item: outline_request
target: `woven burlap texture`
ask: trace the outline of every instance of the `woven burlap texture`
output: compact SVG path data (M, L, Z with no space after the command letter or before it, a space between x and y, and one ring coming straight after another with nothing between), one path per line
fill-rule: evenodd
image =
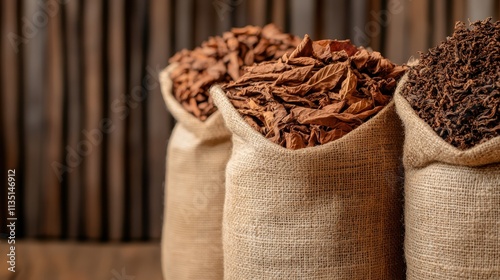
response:
M289 150L271 142L248 125L234 108L220 87L215 86L209 91L233 136L233 151L226 170L226 195L223 222L223 240L225 279L403 279L404 271L402 247L402 187L398 175L402 145L402 129L392 103L372 119L340 139L320 146L295 150Z
M219 112L215 112L206 121L202 122L185 110L172 94L172 82L168 74L176 65L171 65L160 74L161 90L169 111L177 121L168 143L166 165L164 226L162 236L162 268L165 279L170 280L197 279L218 280L223 279L222 224L222 217L224 198L224 181L225 167L231 152L230 132L225 128L223 120Z
M399 83L395 98L397 113L401 118L405 128L404 154L403 158L405 171L405 254L407 265L407 280L421 279L500 279L500 136L467 150L460 150L452 146L439 137L428 124L417 115L405 98L399 94L406 80L405 76Z

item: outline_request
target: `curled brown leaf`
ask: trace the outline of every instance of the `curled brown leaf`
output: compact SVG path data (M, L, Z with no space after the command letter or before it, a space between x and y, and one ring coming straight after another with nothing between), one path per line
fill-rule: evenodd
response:
M265 62L243 69L247 72L237 80L223 86L231 102L248 123L271 141L289 149L299 149L323 144L339 139L378 113L389 101L396 86L396 80L402 76L405 67L394 65L377 53L369 52L362 48L357 48L348 41L324 40L313 42L308 35L303 40L290 55L285 55L277 61Z

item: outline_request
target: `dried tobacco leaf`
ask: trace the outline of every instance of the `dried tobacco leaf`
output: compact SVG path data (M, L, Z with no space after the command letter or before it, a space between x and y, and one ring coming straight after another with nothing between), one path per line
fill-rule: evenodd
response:
M489 19L472 23L469 30L463 22L457 22L453 35L436 47L431 49L425 54L421 54L419 64L409 69L408 80L401 93L408 101L417 114L430 125L439 136L452 145L462 150L470 148L500 135L500 21L493 22Z
M351 69L349 69L347 73L346 77L342 83L342 85L339 94L341 99L344 100L350 100L353 92L355 92L357 84L357 78L355 74L353 74Z
M182 50L175 54L168 62L180 64L171 74L174 90L174 95L184 108L202 121L207 119L216 109L208 95L208 89L212 84L239 79L242 73L242 66L250 66L260 62L278 59L288 52L292 51L300 42L299 38L282 32L273 24L268 24L262 28L254 26L248 26L240 28L233 28L230 32L226 32L220 37L212 37L193 50ZM271 72L273 80L278 76Z
M237 80L222 86L234 106L251 126L273 142L289 149L299 149L324 144L337 139L347 134L384 108L390 100L398 80L403 74L407 67L393 64L376 52L371 52L353 45L348 41L327 40L313 41L306 35L304 39L290 55L284 55L280 60L266 62L243 68L247 72Z
M334 63L336 64L331 64L324 67L318 70L314 75L314 76L306 83L311 86L310 90L323 91L335 88L340 80L344 75L348 67L348 65L341 63Z

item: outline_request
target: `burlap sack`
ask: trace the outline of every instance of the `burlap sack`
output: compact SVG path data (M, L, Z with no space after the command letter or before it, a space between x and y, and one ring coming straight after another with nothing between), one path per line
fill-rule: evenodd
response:
M405 254L407 266L407 279L500 279L500 136L468 150L462 151L450 145L437 135L430 126L417 115L406 100L399 93L405 81L405 76L399 84L395 98L397 112L405 125L404 159L405 173Z
M271 142L248 125L234 108L219 86L211 87L210 92L229 129L233 134L233 151L226 169L226 193L223 222L224 279L404 279L404 270L402 244L402 220L401 182L398 178L402 140L402 129L392 103L375 117L352 132L340 139L321 146L296 150L289 150Z
M224 181L225 167L231 152L230 132L225 128L223 120L219 112L214 113L203 123L186 111L177 101L172 94L172 82L169 77L169 73L176 65L171 65L160 74L161 90L168 108L177 121L168 144L167 152L166 185L164 220L162 239L162 268L165 279L170 280L197 279L223 279L223 257L221 239L222 216L224 197Z

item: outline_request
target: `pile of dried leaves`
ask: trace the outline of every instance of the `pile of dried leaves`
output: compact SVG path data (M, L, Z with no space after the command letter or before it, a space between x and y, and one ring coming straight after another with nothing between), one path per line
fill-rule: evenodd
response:
M254 26L248 26L241 28L234 28L229 32L225 32L222 37L211 37L200 46L192 50L183 50L175 54L168 62L180 64L171 74L176 99L181 103L186 110L201 120L205 120L216 110L211 99L208 94L209 87L214 83L225 82L238 79L242 73L242 67L252 65L259 62L278 59L287 52L291 52L300 42L300 38L281 32L275 24L268 24L262 28Z
M380 111L391 99L398 80L406 70L406 66L396 66L377 52L370 52L363 48L358 48L347 41L328 40L312 41L307 34L298 47L289 55L285 54L281 59L271 62L266 62L245 68L246 73L236 81L223 86L231 102L250 125L272 141L289 149L297 149L324 144L344 136Z
M439 136L452 145L461 149L467 149L500 135L500 21L494 22L489 19L472 23L470 31L463 22L457 22L453 36L449 38L438 46L429 50L427 54L422 54L418 65L409 69L408 81L402 93L420 117L428 123L436 132Z

